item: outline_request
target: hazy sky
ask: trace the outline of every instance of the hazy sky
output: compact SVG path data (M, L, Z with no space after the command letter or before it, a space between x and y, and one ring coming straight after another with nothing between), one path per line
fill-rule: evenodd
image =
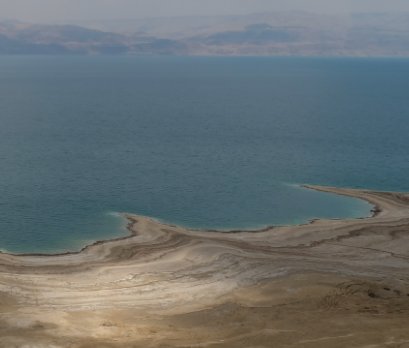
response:
M0 17L36 22L61 22L129 18L172 16L197 14L201 15L214 14L242 14L267 11L298 10L317 12L354 12L409 11L409 0L0 0Z

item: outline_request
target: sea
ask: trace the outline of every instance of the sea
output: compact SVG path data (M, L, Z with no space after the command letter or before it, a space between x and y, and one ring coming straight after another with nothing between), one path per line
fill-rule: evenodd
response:
M93 241L126 236L126 222L120 213L126 212L154 217L162 221L198 229L256 229L271 225L301 224L316 218L357 218L370 216L371 205L363 201L304 189L299 185L312 184L382 190L409 191L409 59L330 58L190 57L80 56L0 56L0 250L15 253L54 253L79 250Z

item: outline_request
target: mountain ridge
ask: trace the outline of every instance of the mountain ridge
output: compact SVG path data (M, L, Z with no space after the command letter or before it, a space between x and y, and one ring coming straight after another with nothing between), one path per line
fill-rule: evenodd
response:
M304 12L287 12L257 14L242 16L213 16L131 20L127 22L110 22L90 23L86 25L72 24L32 24L9 20L0 21L0 54L114 54L155 55L159 54L174 55L218 55L235 56L239 55L266 56L384 56L409 57L409 13L394 14L382 13L357 13L345 15L327 15Z

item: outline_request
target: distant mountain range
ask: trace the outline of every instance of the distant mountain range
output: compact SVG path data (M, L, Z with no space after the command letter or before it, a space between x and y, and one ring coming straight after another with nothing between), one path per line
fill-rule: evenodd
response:
M11 21L0 22L0 54L181 54L183 51L183 44L173 40L163 39L141 35L128 35L97 30L82 27L74 25L41 25L29 24Z
M23 23L16 21L0 21L0 54L124 54L147 55L153 54L188 55L260 55L283 56L409 56L409 13L398 14L372 13L341 15L321 15L299 12L257 14L244 16L227 16L160 18L132 20L77 23L73 25L43 25Z

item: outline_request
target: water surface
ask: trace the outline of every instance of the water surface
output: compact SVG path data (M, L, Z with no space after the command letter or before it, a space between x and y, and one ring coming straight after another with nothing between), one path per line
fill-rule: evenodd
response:
M312 218L334 218L367 216L370 208L365 202L297 188L294 184L304 183L404 191L409 191L409 121L409 61L380 59L196 58L148 57L59 57L0 57L0 249L18 252L78 250L86 242L125 234L124 223L115 213L128 212L156 217L169 222L200 228L251 228L304 222Z

